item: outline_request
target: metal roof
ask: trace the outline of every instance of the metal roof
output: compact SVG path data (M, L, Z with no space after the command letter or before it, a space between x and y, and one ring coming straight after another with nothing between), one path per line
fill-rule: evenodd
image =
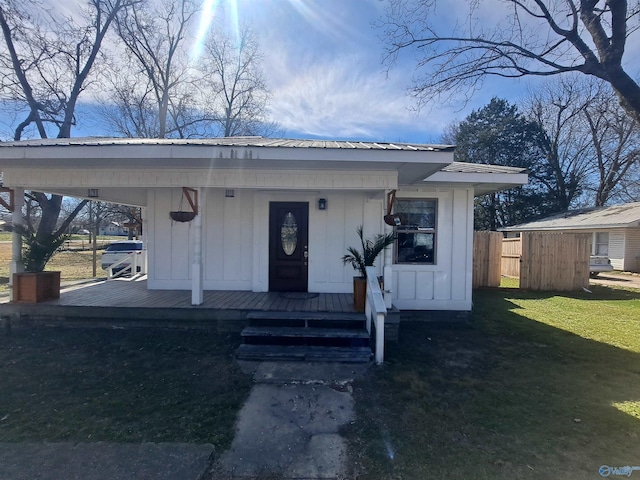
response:
M605 207L575 210L569 211L544 218L540 220L504 228L500 230L507 231L563 230L578 229L619 228L640 226L640 202Z
M491 173L498 174L514 174L527 173L527 169L518 167L470 163L460 162L453 162L441 170L442 172L457 173L489 174Z
M248 136L244 137L232 137L193 139L164 139L130 138L86 137L56 139L44 139L26 140L15 142L0 142L0 148L5 147L26 146L30 147L73 146L91 146L122 145L132 146L139 145L165 145L246 147L318 149L329 149L411 151L423 151L436 152L453 151L455 147L451 145L411 144L399 143L371 142L328 140L279 139L259 137Z
M397 185L424 185L425 179L432 184L473 186L476 196L524 184L527 180L526 170L522 168L453 162L454 145L439 145L329 140L277 139L258 137L234 137L195 139L169 139L80 137L60 139L39 139L0 143L0 167L7 175L15 169L97 169L107 165L113 170L132 168L172 169L178 166L185 171L199 168L214 169L325 171L329 170L350 172L368 170L380 172L397 172ZM18 180L12 179L26 186L24 177Z

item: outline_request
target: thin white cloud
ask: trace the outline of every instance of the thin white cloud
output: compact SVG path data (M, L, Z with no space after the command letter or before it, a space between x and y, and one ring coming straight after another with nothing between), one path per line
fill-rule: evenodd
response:
M277 70L279 78L278 84L274 85L271 106L271 117L287 130L293 130L315 136L372 136L376 130L390 122L406 122L407 114L405 101L400 91L395 95L389 95L389 86L382 75L359 71L356 59L352 57L342 57L336 59L313 63L307 61L303 64L297 63L295 67L290 66L286 60Z

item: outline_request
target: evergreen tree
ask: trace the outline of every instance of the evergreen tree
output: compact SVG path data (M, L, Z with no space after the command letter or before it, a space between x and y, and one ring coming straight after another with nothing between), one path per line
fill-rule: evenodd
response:
M558 207L549 193L548 183L553 181L546 165L544 152L542 148L544 133L540 125L519 113L517 107L502 99L493 98L488 105L471 113L457 128L455 161L526 168L529 174L529 183L524 186L479 197L475 202L475 230L494 230L498 228L523 222L538 216L558 211Z

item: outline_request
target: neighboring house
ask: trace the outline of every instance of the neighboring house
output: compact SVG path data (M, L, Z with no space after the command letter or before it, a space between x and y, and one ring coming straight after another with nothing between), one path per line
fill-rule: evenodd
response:
M148 249L148 289L191 289L193 304L202 304L202 290L287 291L351 293L353 270L340 261L348 246L358 246L357 227L363 225L366 237L395 230L383 220L390 210L404 220L396 229L398 240L375 263L385 280L385 301L401 309L428 310L471 310L472 300L473 197L527 183L524 169L452 162L454 146L396 144L367 142L287 140L252 137L195 140L147 139L56 139L0 143L0 171L4 171L4 185L16 189L31 189L143 207L144 240ZM170 211L191 210L189 200L197 204L198 216L185 223L171 220ZM389 206L394 191L396 200Z
M558 214L535 221L502 229L509 235L518 232L534 231L551 232L577 232L590 233L592 237L591 255L604 255L608 256L614 269L633 272L640 272L640 202L606 207L576 210Z
M129 234L129 230L115 221L111 221L105 226L100 228L99 235L110 236L126 236Z

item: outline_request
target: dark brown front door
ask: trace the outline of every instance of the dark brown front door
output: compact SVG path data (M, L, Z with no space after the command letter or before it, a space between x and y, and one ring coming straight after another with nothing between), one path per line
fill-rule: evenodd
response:
M309 204L301 202L270 202L269 267L269 291L306 292L308 288L308 224Z

